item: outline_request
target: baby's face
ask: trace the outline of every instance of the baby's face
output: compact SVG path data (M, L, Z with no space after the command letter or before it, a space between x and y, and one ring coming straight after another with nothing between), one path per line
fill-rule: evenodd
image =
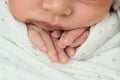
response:
M9 6L11 11L13 15L16 19L25 23L31 23L38 26L48 30L52 30L56 29L67 30L75 29L83 27L89 27L95 24L101 20L108 12L110 8L110 7L114 0L9 0Z

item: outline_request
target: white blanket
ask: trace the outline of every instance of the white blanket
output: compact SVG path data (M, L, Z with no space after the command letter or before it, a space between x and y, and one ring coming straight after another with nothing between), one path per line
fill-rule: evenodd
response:
M84 44L77 49L77 53L76 54L71 60L68 64L64 64L64 65L57 63L52 63L45 54L41 52L33 46L30 42L28 38L26 26L25 24L18 21L14 19L14 18L11 14L5 1L6 0L0 0L0 80L120 80L120 22L117 13L111 13L107 14L105 18L100 22L91 28L89 37L88 38Z

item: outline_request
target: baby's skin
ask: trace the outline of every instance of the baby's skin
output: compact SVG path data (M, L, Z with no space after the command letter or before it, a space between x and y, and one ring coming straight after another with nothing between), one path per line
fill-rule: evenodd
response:
M61 31L59 30L50 31L46 31L42 29L39 28L38 30L37 26L33 25L28 25L29 29L28 27L28 32L30 40L34 45L35 46L40 50L46 53L52 62L59 62L63 64L68 62L71 57L75 55L76 49L79 46L87 39L89 32L89 28L82 28L68 31L68 30Z
M46 53L50 59L51 61L55 62L66 63L69 61L70 57L74 55L76 47L80 46L86 39L88 36L89 32L89 28L93 25L94 25L103 19L105 16L110 10L112 3L113 5L114 0L9 0L9 8L12 14L17 20L26 24L27 24L28 28L28 34L31 41L38 49Z

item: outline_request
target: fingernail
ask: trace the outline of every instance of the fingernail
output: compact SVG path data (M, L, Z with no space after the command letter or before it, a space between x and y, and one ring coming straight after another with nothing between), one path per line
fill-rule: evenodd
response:
M46 47L42 47L42 50L45 52L47 52L47 48Z
M56 55L50 55L50 60L51 58L52 62L58 62L58 56Z
M52 59L52 62L58 62L58 58L56 57L52 57L51 61Z
M74 56L75 53L72 49L69 53L69 55L70 57Z
M68 61L68 59L64 57L63 56L60 62L63 64L67 63Z

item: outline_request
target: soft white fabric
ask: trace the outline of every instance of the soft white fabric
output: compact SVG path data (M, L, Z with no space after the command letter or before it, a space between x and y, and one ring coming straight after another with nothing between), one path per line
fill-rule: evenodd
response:
M64 64L64 65L58 63L52 63L45 54L41 52L33 46L30 42L28 38L26 26L24 23L19 22L13 18L13 17L9 11L8 7L5 0L0 0L0 80L120 80L120 22L117 13L113 13L107 14L105 18L100 22L91 28L89 37L88 38L84 44L77 49L77 53L76 54L71 60L68 64Z

